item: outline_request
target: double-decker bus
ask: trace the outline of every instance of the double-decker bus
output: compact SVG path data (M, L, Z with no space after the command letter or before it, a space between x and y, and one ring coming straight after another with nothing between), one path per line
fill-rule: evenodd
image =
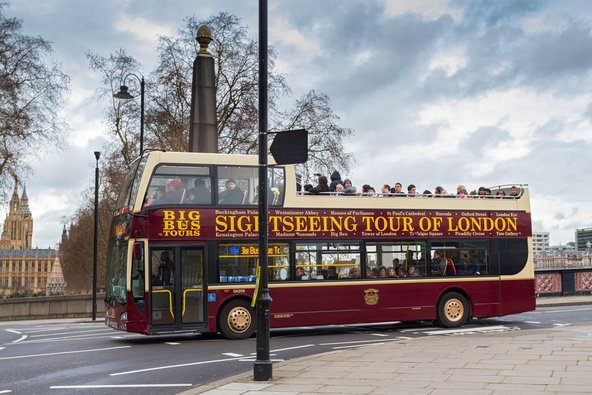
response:
M500 316L534 310L535 302L529 194L527 185L517 185L518 196L471 196L464 198L436 195L311 195L299 191L295 169L292 165L270 165L268 169L269 193L268 260L271 328L342 324L433 320L446 327L459 327L472 318ZM106 307L106 324L118 330L148 334L180 332L219 332L231 339L248 338L255 330L255 316L251 301L255 288L258 259L258 156L151 151L135 161L124 181L112 221L107 262ZM498 186L492 190L503 189L509 193L510 186Z

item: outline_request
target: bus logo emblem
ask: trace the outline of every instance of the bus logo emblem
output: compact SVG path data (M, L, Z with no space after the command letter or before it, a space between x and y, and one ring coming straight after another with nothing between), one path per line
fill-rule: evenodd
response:
M375 305L378 303L379 297L378 292L380 292L376 289L371 288L369 289L364 290L364 299L366 304L369 305Z

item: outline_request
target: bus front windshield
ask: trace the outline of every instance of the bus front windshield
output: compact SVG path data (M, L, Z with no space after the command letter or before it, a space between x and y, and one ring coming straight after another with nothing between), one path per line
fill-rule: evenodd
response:
M122 239L117 239L113 235L110 244L110 249L108 252L106 272L106 294L105 301L112 306L120 306L125 304L126 300L126 268L127 246L127 241Z

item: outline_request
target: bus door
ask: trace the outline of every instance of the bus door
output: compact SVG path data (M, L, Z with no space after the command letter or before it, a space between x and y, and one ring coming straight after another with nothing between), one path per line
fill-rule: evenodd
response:
M157 333L159 327L163 330L178 329L196 329L205 328L207 314L205 310L206 306L204 298L206 291L204 287L204 247L154 247L151 251L151 324Z

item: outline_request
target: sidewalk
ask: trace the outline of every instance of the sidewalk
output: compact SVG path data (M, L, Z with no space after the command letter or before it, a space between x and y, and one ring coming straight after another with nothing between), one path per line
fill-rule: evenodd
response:
M592 324L580 324L549 329L425 337L408 340L389 341L376 345L330 352L273 364L273 379L268 382L254 382L252 371L187 391L182 394L226 395L261 394L267 395L342 394L514 394L541 394L592 393ZM537 299L537 306L592 304L592 296L575 296L571 297L546 297Z

